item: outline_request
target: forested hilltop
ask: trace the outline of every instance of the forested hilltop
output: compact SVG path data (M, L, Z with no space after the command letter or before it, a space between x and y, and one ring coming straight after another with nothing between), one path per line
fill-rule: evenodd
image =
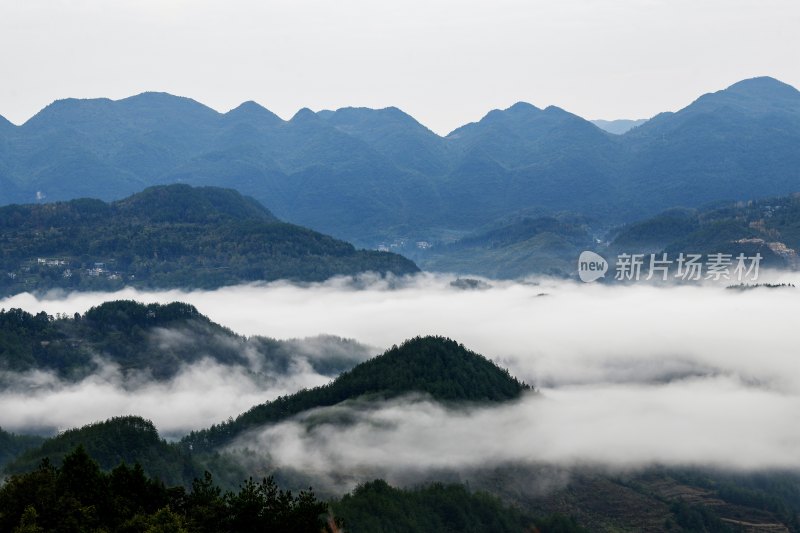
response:
M302 358L315 372L333 377L373 355L370 349L354 341L331 336L323 336L300 340L279 340L258 336L246 338L210 320L191 305L178 302L167 304L144 304L132 301L110 301L94 307L83 314L55 317L42 312L35 315L19 309L0 310L0 392L13 383L15 373L37 371L53 372L62 380L77 381L100 371L103 364L110 364L118 368L123 377L145 375L150 379L162 381L172 378L186 365L209 359L221 365L246 367L250 372L280 376L288 371L293 361Z
M357 250L350 244L299 226L281 222L259 203L232 190L209 187L195 188L186 185L155 186L125 199L108 204L99 200L83 199L51 204L12 205L0 208L0 295L60 288L72 290L114 290L126 286L145 288L213 288L238 283L284 279L299 281L321 281L336 275L351 275L368 271L401 275L417 272L418 268L409 260L393 253Z
M484 403L510 401L518 398L531 387L520 381L481 355L471 351L453 340L441 337L419 337L407 341L343 373L329 384L295 393L254 407L236 418L199 432L193 432L180 441L186 450L207 451L218 449L249 430L277 422L311 409L332 406L349 400L368 398L372 401L379 401L415 392L428 394L437 401Z

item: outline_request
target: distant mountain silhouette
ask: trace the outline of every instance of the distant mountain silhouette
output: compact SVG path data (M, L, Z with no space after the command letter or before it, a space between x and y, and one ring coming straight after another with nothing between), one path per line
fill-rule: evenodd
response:
M702 96L677 113L663 113L621 135L610 134L588 121L554 106L543 109L522 102L503 110L492 110L480 121L460 127L445 137L438 136L398 109L347 108L316 113L304 108L286 122L255 102L247 102L223 115L195 101L162 93L147 93L117 101L68 99L54 102L20 127L0 120L0 203L62 200L90 196L107 200L120 198L152 185L177 182L232 187L270 206L278 217L365 244L397 236L427 237L441 230L472 231L495 220L530 209L585 213L610 223L628 222L676 206L696 207L710 201L782 195L797 190L800 177L800 93L789 85L764 77L738 82L727 89Z
M590 121L595 125L603 130L613 134L620 135L626 133L633 128L639 126L647 121L647 119L640 119L632 120L628 119L606 120L597 119Z

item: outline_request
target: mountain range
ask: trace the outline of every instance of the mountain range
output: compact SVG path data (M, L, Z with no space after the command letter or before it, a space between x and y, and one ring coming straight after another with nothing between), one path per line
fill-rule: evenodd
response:
M660 114L621 135L609 133L587 120L552 105L543 109L521 102L440 137L397 108L376 109L354 108L315 112L304 108L287 122L252 101L223 114L190 99L151 92L117 101L103 99L55 101L21 126L0 122L0 203L64 200L88 196L117 200L151 185L181 182L234 188L259 200L280 218L368 246L401 236L432 241L449 232L469 232L499 219L536 210L551 214L566 211L595 216L604 224L618 224L649 216L674 206L697 207L710 202L794 193L800 182L800 92L770 77L749 79L701 97L680 111Z

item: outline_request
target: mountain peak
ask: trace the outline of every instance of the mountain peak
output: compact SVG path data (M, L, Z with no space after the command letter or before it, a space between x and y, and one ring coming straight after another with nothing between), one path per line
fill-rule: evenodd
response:
M742 80L728 87L724 92L745 96L760 98L792 98L797 99L800 95L800 91L790 85L768 76L763 76Z
M506 109L505 111L515 113L528 112L532 112L541 111L541 109L529 103L523 101L519 101Z
M318 117L328 121L341 130L350 133L373 131L388 128L407 128L433 135L436 135L410 115L396 107L391 106L386 108L376 109L365 107L346 107L340 108L335 111L326 111L318 113Z
M528 386L511 377L509 373L481 355L471 351L452 339L438 336L415 337L356 367L338 379L347 382L361 383L372 381L371 390L364 392L380 392L398 394L417 391L429 394L438 400L455 401L505 401L517 398ZM370 375L372 379L363 379Z
M308 108L304 107L297 111L297 112L290 120L291 123L306 123L319 120L319 118L315 112Z
M687 107L677 113L680 114L697 110L704 112L712 112L723 107L733 109L752 115L779 112L785 112L800 113L800 91L789 85L770 77L758 77L740 81L723 90L703 95Z
M251 100L242 103L235 108L224 114L227 119L244 120L256 120L273 124L278 124L284 121L277 115L256 102Z
M268 423L273 423L315 408L332 406L346 401L367 398L374 400L395 398L414 393L425 394L440 402L471 402L484 403L513 401L532 388L518 380L483 356L469 350L455 341L445 337L429 336L410 339L399 346L394 346L381 355L359 364L325 386L309 389L256 406L233 420L187 436L182 441L182 445L198 450L208 450L226 443L242 433Z
M190 112L202 114L211 117L215 117L220 114L213 109L193 99L186 97L173 95L165 92L144 92L133 96L114 101L114 104L118 105L123 109L136 111L177 112Z
M198 222L220 219L257 219L271 221L277 220L271 212L257 201L234 190L215 187L194 187L184 184L172 184L174 185L155 186L115 203L117 207L138 217L155 221Z
M73 98L65 98L56 100L46 106L23 124L26 127L35 127L55 123L71 123L77 120L81 120L88 110L106 107L113 102L111 99L105 98L83 99Z

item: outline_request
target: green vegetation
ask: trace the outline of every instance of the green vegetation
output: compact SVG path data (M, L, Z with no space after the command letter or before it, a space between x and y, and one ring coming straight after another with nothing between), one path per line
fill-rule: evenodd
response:
M104 531L126 533L151 532L243 533L269 531L318 533L327 529L327 505L316 498L310 488L296 495L279 489L271 477L256 483L252 478L242 484L238 492L221 492L208 473L193 482L189 492L182 487L166 487L162 481L148 477L138 463L131 467L123 463L106 474L80 445L65 456L59 467L45 460L32 472L12 476L0 487L0 531L29 532L51 531L64 532Z
M217 449L245 431L270 423L275 423L312 408L330 406L349 400L365 397L375 400L391 398L414 392L424 393L439 401L466 402L499 402L513 400L531 388L482 356L468 350L455 341L441 337L418 337L392 348L383 354L363 363L344 373L327 385L302 391L256 406L234 419L188 435L181 442L184 447L196 451L208 451Z
M382 480L376 480L362 485L332 504L334 515L342 521L347 531L354 533L391 533L446 532L481 533L489 531L494 533L530 531L535 526L537 531L544 533L580 533L587 531L565 517L553 516L543 520L536 520L517 509L504 504L495 497L483 492L471 492L465 485L435 483L414 489L406 490L392 487Z
M19 435L8 432L0 428L0 469L9 461L30 449L37 447L44 441L43 437L27 435Z
M16 205L0 208L0 295L59 288L73 290L114 290L127 286L146 288L212 288L239 283L284 279L300 281L321 281L336 275L352 275L362 272L405 274L419 271L412 262L396 254L357 250L350 244L305 228L281 222L255 201L230 190L173 185L156 187L112 204L87 199L43 205Z
M338 531L381 533L497 532L520 533L533 530L543 533L585 533L573 520L556 514L538 520L486 493L472 491L463 485L434 483L412 489L393 488L381 479L366 483L330 504L318 500L311 487L296 494L279 488L272 476L255 481L252 477L239 485L237 490L223 491L208 472L194 478L188 487L167 485L161 479L153 478L137 463L122 462L111 468L103 468L82 445L69 451L57 465L45 459L27 473L11 475L0 488L0 531L27 532L51 531L64 532L103 531L125 533L181 532L192 533L242 533L272 531L291 533Z
M287 372L292 360L303 353L303 341L279 341L262 337L245 338L211 321L190 305L176 302L168 304L143 304L131 301L110 301L90 309L82 315L52 317L43 312L33 315L20 309L0 310L0 369L16 372L35 370L52 371L63 379L77 380L96 372L102 363L113 363L125 375L138 371L160 380L171 378L185 365L207 357L223 365L238 365L279 374ZM319 338L314 349L331 356L313 358L309 362L315 370L326 375L336 375L366 357L368 349L354 342L334 337ZM245 356L245 351L260 357L256 364ZM5 378L0 375L0 388L11 384L4 382Z
M717 205L703 209L674 209L647 220L625 226L619 231L611 245L612 249L630 253L638 251L647 252L665 251L676 257L678 253L727 253L735 256L742 252L749 257L759 252L763 258L763 265L782 267L794 266L800 246L800 195L794 194L789 196Z
M429 270L481 275L497 279L519 278L534 273L541 273L558 276L566 276L574 272L576 260L582 250L589 249L595 245L585 217L564 214L557 217L542 216L538 217L525 217L474 233L449 244L436 243L428 250L408 254L424 269Z
M187 485L194 478L202 474L203 470L190 455L183 452L180 448L161 439L156 429L150 421L134 416L124 416L66 431L44 441L40 446L28 450L7 465L4 470L8 474L15 474L32 471L42 460L46 459L59 466L73 449L81 445L98 463L100 468L107 471L121 463L140 464L148 475L168 484L177 485Z

